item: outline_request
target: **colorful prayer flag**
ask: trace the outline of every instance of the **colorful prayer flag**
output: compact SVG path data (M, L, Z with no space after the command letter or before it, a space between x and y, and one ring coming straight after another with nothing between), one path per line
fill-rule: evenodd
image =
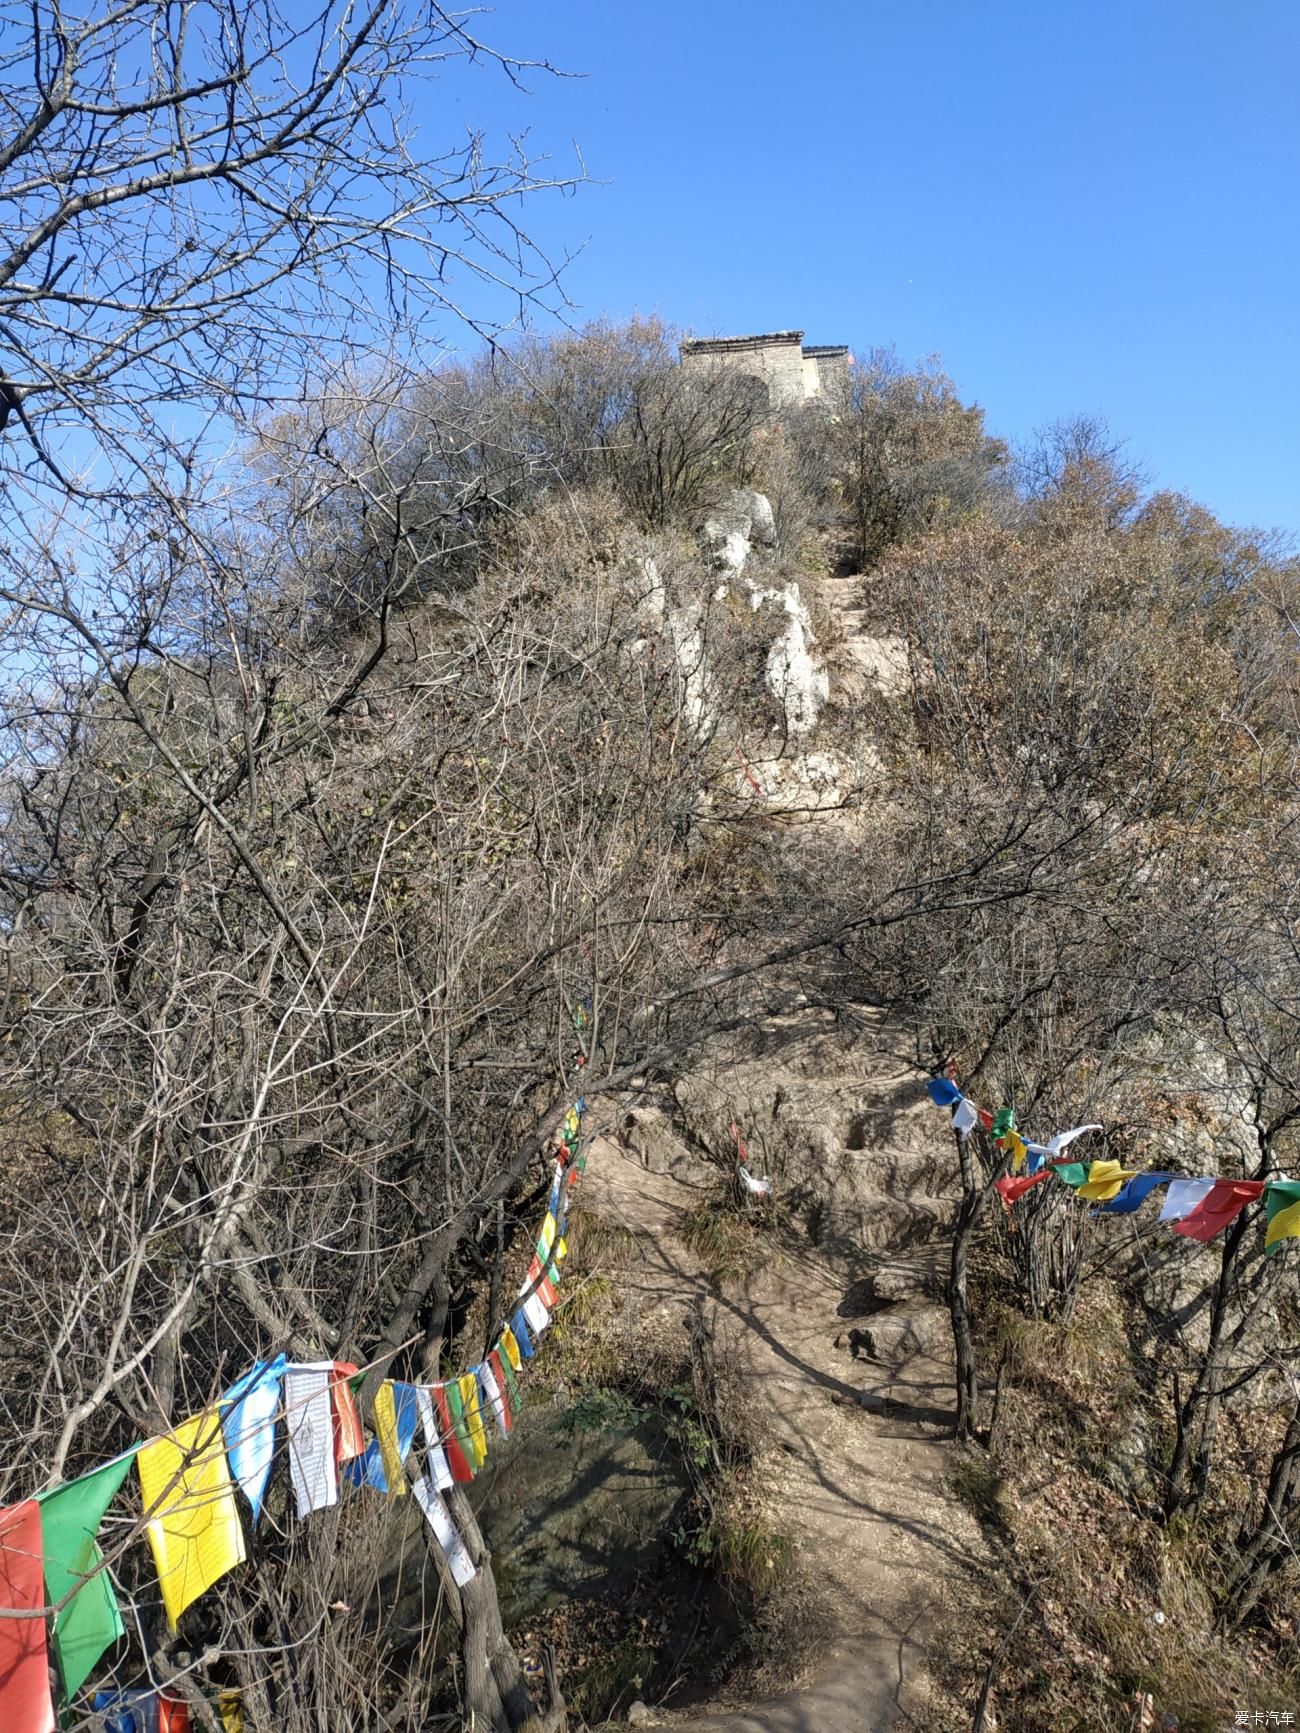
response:
M1177 1176L1170 1173L1148 1171L1136 1173L1115 1197L1100 1207L1096 1214L1133 1214L1154 1190Z
M156 1733L158 1717L158 1695L152 1689L138 1688L129 1690L102 1690L95 1692L93 1706L96 1713L103 1716L103 1733Z
M363 1455L366 1447L360 1416L350 1380L358 1375L357 1365L348 1362L334 1361L331 1397L336 1463L341 1464Z
M445 1490L455 1482L442 1442L442 1433L432 1391L427 1386L415 1386L415 1393L425 1444L425 1472L436 1490Z
M46 1622L40 1611L46 1604L44 1595L41 1516L37 1501L30 1499L0 1509L0 1606L14 1614L35 1613L35 1617L0 1617L0 1724L7 1733L54 1733L55 1720L48 1668Z
M174 1630L181 1614L198 1597L245 1558L245 1544L226 1459L219 1412L213 1408L180 1424L173 1432L142 1447L136 1457L149 1538L169 1623Z
M416 1497L445 1556L454 1582L462 1587L475 1576L476 1572L463 1539L441 1495L425 1478L415 1485Z
M519 1344L511 1327L507 1325L503 1329L500 1340L505 1357L513 1371L517 1373L522 1370L522 1358Z
M282 1354L268 1362L259 1361L221 1400L223 1432L231 1471L249 1503L254 1526L258 1522L273 1463L276 1416L281 1405L286 1356Z
M1213 1188L1215 1181L1210 1178L1180 1178L1170 1182L1159 1220L1164 1221L1177 1221L1189 1215L1204 1199Z
M544 1272L542 1263L535 1254L530 1263L527 1280L524 1285L525 1290L531 1287L534 1296L540 1298L546 1308L553 1308L556 1303L557 1296L553 1287Z
M432 1386L432 1393L438 1415L440 1433L454 1481L468 1484L474 1477L468 1434L463 1424L458 1386L453 1382Z
M1036 1174L1015 1177L1005 1176L995 1181L994 1186L1002 1198L1005 1207L1010 1212L1012 1205L1016 1202L1030 1189L1049 1176L1045 1169Z
M943 1107L954 1105L961 1100L961 1092L952 1081L944 1077L928 1080L927 1089L932 1101L936 1106Z
M1136 1170L1125 1170L1117 1160L1097 1160L1090 1163L1087 1180L1076 1189L1079 1196L1099 1203L1108 1202L1117 1197L1124 1185L1136 1176Z
M1274 1180L1268 1184L1266 1200L1266 1212L1267 1226L1265 1240L1266 1255L1271 1256L1286 1238L1300 1238L1300 1182Z
M956 1105L952 1120L952 1129L965 1139L978 1122L978 1113L973 1103L963 1097Z
M334 1374L334 1361L310 1363L290 1363L284 1374L284 1407L289 1446L291 1476L299 1518L304 1518L316 1510L333 1506L338 1501L338 1480L332 1403L330 1389Z
M375 1427L388 1491L391 1496L405 1496L407 1489L404 1464L413 1444L418 1418L418 1407L414 1386L385 1379L377 1393L374 1408Z
M465 1422L474 1457L475 1469L481 1468L487 1457L487 1442L478 1397L478 1388L475 1374L471 1372L462 1375L458 1382Z
M512 1426L522 1405L522 1396L508 1355L503 1348L493 1351L492 1360L495 1368L499 1364L501 1376L497 1381L502 1385L503 1395L507 1402Z
M476 1370L481 1393L486 1405L492 1412L502 1436L508 1436L510 1429L510 1422L499 1380L489 1358L480 1364Z
M1076 1138L1090 1131L1101 1131L1101 1124L1090 1123L1076 1127L1055 1135L1046 1143L1045 1150L1049 1160L1057 1158Z
M522 1306L515 1311L510 1327L522 1357L526 1362L534 1356L535 1350L526 1315Z
M1264 1188L1262 1181L1236 1181L1228 1179L1216 1179L1200 1203L1189 1213L1173 1224L1172 1232L1202 1242L1207 1242L1229 1226L1249 1204L1259 1198Z
M1044 1167L1043 1171L1055 1174L1058 1180L1076 1190L1088 1181L1089 1164L1078 1162L1073 1163L1061 1163Z
M130 1469L133 1458L130 1454L39 1498L46 1603L59 1609L54 1615L52 1640L66 1697L73 1698L108 1647L125 1633L112 1578L102 1566L103 1556L96 1538L106 1511Z
M224 1733L244 1733L245 1725L241 1693L233 1690L220 1693L217 1700L217 1707L222 1727Z
M169 1696L161 1690L158 1694L158 1733L192 1733L192 1727L189 1704L182 1699Z

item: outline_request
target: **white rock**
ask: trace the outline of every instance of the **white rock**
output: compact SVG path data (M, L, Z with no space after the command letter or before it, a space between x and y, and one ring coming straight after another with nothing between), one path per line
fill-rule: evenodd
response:
M788 728L797 735L813 729L829 695L829 676L823 665L813 656L812 648L815 643L807 610L801 599L797 583L791 582L779 589L750 588L751 607L756 611L766 603L777 605L786 615L785 621L768 652L766 668L768 686L784 709Z
M750 552L749 542L744 534L739 530L730 530L712 549L713 562L717 568L739 573L744 568Z
M761 546L770 547L776 543L776 530L773 509L768 498L760 493L752 492L746 495L746 507L750 520L749 540Z
M661 623L666 613L666 589L655 559L651 556L645 556L639 562L645 586L639 598L644 615L650 620Z
M705 737L712 732L715 722L710 696L709 672L699 620L699 609L687 606L673 611L667 618L682 686L683 706L688 724L697 738Z

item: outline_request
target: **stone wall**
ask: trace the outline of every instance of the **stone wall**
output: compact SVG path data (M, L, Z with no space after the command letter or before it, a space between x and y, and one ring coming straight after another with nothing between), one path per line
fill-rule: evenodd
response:
M836 398L847 386L852 358L846 345L805 346L802 351L807 379L807 370L811 369L815 384L813 390L806 390L806 396Z
M720 366L760 381L767 387L769 406L777 408L805 401L804 364L801 331L785 331L748 336L682 341L680 352L682 366L689 371L702 372Z

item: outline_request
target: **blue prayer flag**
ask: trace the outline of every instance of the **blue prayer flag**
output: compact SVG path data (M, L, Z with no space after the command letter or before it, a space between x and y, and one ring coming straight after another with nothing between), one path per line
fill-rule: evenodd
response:
M276 1415L281 1405L281 1386L287 1358L282 1353L269 1363L260 1361L221 1398L223 1437L232 1473L248 1499L254 1525L258 1520L273 1462Z
M524 1360L531 1360L535 1351L532 1339L522 1307L516 1311L511 1321L511 1328L516 1339L522 1356Z
M1177 1177L1173 1173L1159 1172L1141 1172L1127 1182L1115 1198L1091 1213L1133 1214L1157 1187Z

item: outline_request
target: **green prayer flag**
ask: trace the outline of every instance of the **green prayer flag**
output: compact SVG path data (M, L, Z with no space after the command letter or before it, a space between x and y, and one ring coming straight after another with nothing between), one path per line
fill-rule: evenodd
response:
M443 1385L450 1412L457 1441L468 1464L473 1469L477 1461L477 1456L470 1438L469 1429L464 1419L464 1405L457 1381L453 1378Z
M107 1647L123 1635L124 1629L111 1578L105 1569L87 1580L103 1561L96 1537L106 1510L135 1459L129 1455L40 1498L43 1562L47 1595L52 1606L72 1595L54 1616L52 1638L65 1690L70 1698L86 1679Z
M1264 1194L1266 1223L1271 1225L1279 1215L1300 1205L1300 1182L1274 1180L1267 1183ZM1270 1244L1268 1233L1265 1241L1266 1255L1270 1257L1278 1251L1286 1238L1292 1236L1287 1231L1294 1233L1293 1221L1289 1218L1287 1223L1278 1225Z
M1058 1166L1053 1169L1057 1178L1073 1188L1077 1188L1087 1182L1089 1175L1089 1163L1072 1163Z

